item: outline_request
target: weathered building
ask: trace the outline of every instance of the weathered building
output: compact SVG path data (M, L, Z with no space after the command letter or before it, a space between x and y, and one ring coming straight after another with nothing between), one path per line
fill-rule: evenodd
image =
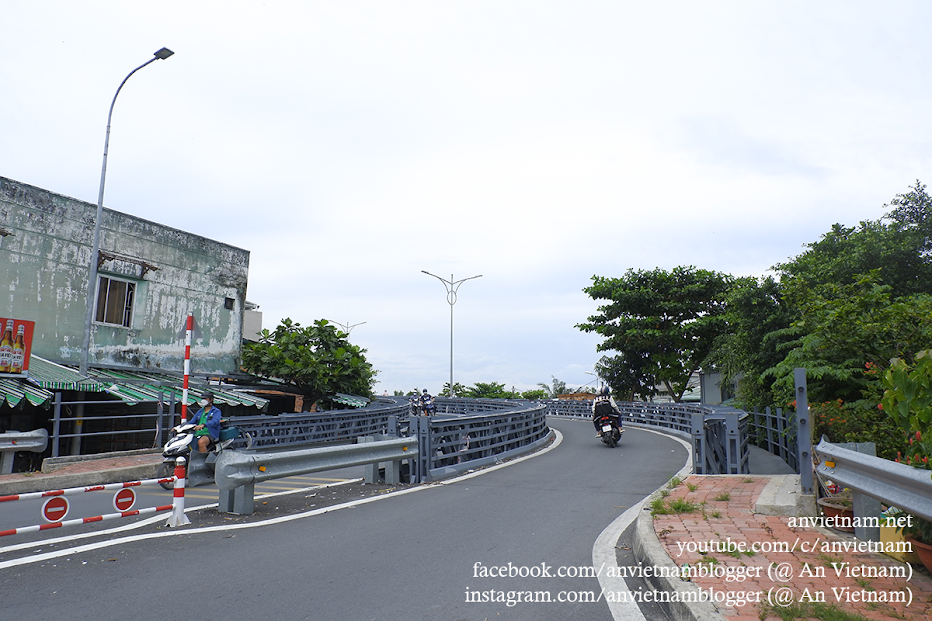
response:
M191 352L191 373L224 374L238 370L242 340L249 260L249 251L105 208L102 217L96 301L88 357L90 365L178 371L183 367L185 317L192 312L197 329ZM32 353L47 359L76 365L81 360L86 313L88 268L97 206L0 176L0 306L7 315L35 321Z

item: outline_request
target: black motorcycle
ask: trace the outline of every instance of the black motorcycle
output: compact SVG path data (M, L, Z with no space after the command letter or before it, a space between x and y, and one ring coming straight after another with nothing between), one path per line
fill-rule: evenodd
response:
M614 448L620 440L621 435L623 431L618 424L618 420L613 416L603 415L598 418L598 423L601 435L601 441L611 448Z

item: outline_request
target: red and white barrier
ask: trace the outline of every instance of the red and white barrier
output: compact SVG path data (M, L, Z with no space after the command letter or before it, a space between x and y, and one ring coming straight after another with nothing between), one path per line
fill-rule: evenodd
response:
M184 512L185 467L185 459L179 456L176 460L174 489L173 508L172 514L166 524L166 526L173 527L181 526L191 523Z
M0 537L10 535L41 531L73 525L83 524L172 510L167 526L179 526L191 523L184 514L185 460L180 456L176 461L174 477L56 490L4 496L0 496L0 502L45 498L49 498L43 505L41 513L46 524L30 526L0 531ZM65 520L69 507L66 496L88 492L118 490L114 497L114 506L119 512L115 513L70 520ZM130 510L135 501L135 495L131 489L145 484L158 484L174 480L173 504ZM127 510L119 511L122 506L126 506Z
M190 354L194 319L192 314L188 314L186 321L185 346L185 353L183 369L183 385L181 407L181 423L187 420L187 409L190 369Z

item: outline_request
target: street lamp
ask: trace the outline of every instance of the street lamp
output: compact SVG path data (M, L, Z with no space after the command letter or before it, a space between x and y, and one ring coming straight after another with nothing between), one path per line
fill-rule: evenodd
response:
M349 324L348 322L345 324L331 320L331 322L338 326L342 328L347 335L347 340L349 337L352 329L358 326L366 323L367 322L362 322L355 324Z
M450 281L422 269L422 273L435 277L443 283L447 291L447 301L450 306L451 314L450 343L450 397L455 396L454 392L453 371L453 307L457 300L457 292L462 283L468 280L479 278L483 275L474 276L455 281L454 282L452 273Z
M123 79L116 92L109 109L97 206L91 254L89 264L88 284L82 356L79 370L82 375L87 376L88 366L91 327L94 313L100 234L106 173L107 159L112 114L116 99L123 86L133 74L156 60L163 60L168 58L174 53L166 48L162 48L154 53L154 57L132 71Z

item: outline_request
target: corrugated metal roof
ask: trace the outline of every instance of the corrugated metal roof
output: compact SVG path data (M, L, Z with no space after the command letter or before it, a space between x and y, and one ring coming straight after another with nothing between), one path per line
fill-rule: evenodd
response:
M16 408L24 399L36 406L42 406L54 398L54 391L67 390L108 393L130 405L158 402L161 393L162 402L169 402L174 394L175 403L181 403L183 378L176 375L138 371L123 371L95 368L89 370L89 378L81 376L76 370L33 355L30 359L29 378L0 378L0 402ZM268 400L242 392L211 385L196 384L189 386L188 405L195 405L207 391L212 392L216 404L221 405L255 407L260 410L266 407Z
M68 367L51 362L35 355L31 355L27 381L41 388L49 390L80 390L92 392L101 392L106 389L99 383L83 376L77 371Z
M336 393L336 395L330 398L332 401L353 407L359 408L364 407L371 401L365 397L354 395L350 395L342 393Z
M163 401L168 402L174 394L174 402L180 403L183 395L182 378L172 375L141 371L123 371L91 368L88 373L103 386L103 390L131 405L143 402L158 402L160 393ZM262 409L266 407L268 400L241 392L210 385L189 385L188 398L188 405L196 404L206 392L213 393L216 405L240 405Z
M23 380L12 378L0 380L0 404L5 403L10 407L15 407L21 403L24 398L30 403L36 406L40 406L52 399L54 395L50 391L34 386Z

